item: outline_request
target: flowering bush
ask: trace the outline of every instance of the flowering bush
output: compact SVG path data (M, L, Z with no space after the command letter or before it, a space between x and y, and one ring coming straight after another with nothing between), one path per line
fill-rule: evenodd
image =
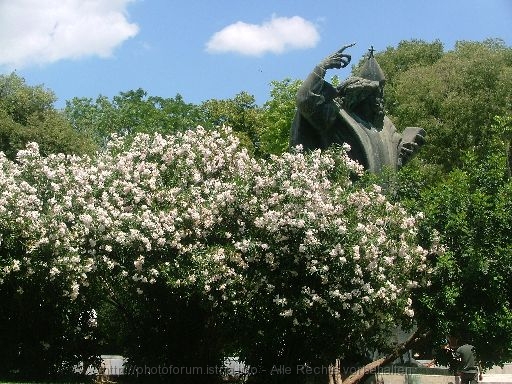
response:
M130 140L114 136L106 150L94 157L55 155L40 157L37 144L31 142L13 163L0 154L0 281L23 281L37 275L45 278L73 303L92 283L109 296L116 287L144 299L145 293L157 285L168 291L198 295L217 317L234 330L232 337L243 355L252 365L265 364L264 359L305 362L325 361L354 352L383 347L389 342L388 331L397 325L410 324L413 318L411 291L427 276L426 251L416 244L416 217L410 217L401 206L388 202L378 185L364 190L353 185L350 176L363 170L346 155L347 147L304 154L300 150L267 159L254 159L241 147L228 128L211 132L200 127L172 136L138 134Z

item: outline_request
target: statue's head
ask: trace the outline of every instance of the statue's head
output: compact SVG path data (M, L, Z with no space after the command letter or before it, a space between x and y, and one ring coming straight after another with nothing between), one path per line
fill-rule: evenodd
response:
M338 88L338 96L344 109L354 113L364 120L369 122L377 128L382 128L384 116L383 82L375 81L355 76L353 76L344 81Z
M346 80L337 88L339 98L341 99L344 108L355 113L362 119L371 123L377 128L383 128L384 110L383 92L385 81L385 77L380 67L374 57L372 48L369 56L357 76L350 77Z

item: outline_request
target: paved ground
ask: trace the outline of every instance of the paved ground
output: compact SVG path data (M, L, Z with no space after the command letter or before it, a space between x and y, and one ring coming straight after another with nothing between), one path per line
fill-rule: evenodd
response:
M384 384L460 384L458 377L447 375L410 375L404 380L405 375L388 374L380 375L383 380ZM483 379L480 383L487 384L512 384L512 364L505 364L504 367L494 367L483 374ZM103 366L107 375L112 375L125 374L123 364L124 360L122 356L114 355L103 355ZM236 363L236 368L240 369L239 363L236 360L227 362L227 366L234 369ZM90 374L98 373L91 369L87 372ZM135 372L130 373L134 374Z
M494 367L483 374L483 378L482 383L512 383L512 364L506 364L502 367Z
M489 374L485 373L484 375L483 373L483 378L482 383L512 383L512 374Z

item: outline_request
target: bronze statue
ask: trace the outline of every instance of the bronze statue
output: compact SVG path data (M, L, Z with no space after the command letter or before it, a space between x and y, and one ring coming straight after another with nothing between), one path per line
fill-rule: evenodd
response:
M424 141L425 132L422 128L408 127L400 134L384 113L383 90L385 79L383 72L374 57L372 46L367 60L358 75L350 77L337 87L324 80L326 70L334 68L345 68L350 62L351 56L343 52L354 44L345 46L322 61L305 80L297 94L297 112L292 125L290 146L302 145L305 150L325 149L334 144L348 143L351 148L348 154L353 159L358 161L367 170L377 173L387 168L397 170L412 158Z

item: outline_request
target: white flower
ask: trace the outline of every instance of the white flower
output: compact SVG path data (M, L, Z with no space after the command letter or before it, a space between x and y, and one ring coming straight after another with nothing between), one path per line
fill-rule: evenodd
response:
M140 272L142 269L144 262L144 256L140 255L134 262L135 269Z
M283 311L280 313L280 316L287 317L291 317L293 315L293 311L292 309L288 309Z
M16 259L13 260L12 271L19 271L20 269L20 261Z
M282 298L278 295L277 294L273 300L273 302L277 305L281 306L285 306L287 304L287 300L286 298Z
M80 285L76 282L74 282L71 287L72 289L70 296L71 300L75 300L78 297Z
M90 312L89 310L89 315L88 324L89 326L94 328L98 326L97 318L97 314L95 310L93 308Z

